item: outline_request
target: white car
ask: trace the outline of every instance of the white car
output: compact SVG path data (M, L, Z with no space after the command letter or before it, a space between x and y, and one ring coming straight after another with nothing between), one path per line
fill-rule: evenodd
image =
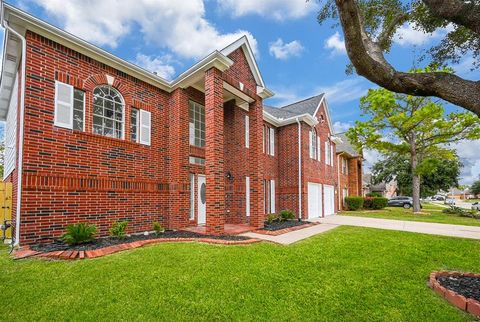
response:
M451 205L455 205L456 201L454 198L447 198L446 200L445 198L444 204Z

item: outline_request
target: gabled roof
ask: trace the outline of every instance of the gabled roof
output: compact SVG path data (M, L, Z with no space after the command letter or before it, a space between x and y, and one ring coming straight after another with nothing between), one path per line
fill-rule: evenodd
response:
M345 153L353 157L355 157L362 156L350 142L345 133L338 133L334 135L342 140L342 142L338 143L337 142L336 149L337 153Z
M237 49L242 48L252 73L255 79L258 86L265 87L265 85L257 64L251 47L247 37L245 35L243 36L220 51L223 55L227 56Z

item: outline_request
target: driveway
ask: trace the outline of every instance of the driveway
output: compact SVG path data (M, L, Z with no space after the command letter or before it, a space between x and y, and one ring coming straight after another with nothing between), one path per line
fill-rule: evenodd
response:
M382 229L403 231L445 236L466 238L475 239L480 239L480 227L432 223L383 219L361 217L345 216L332 216L324 218L320 218L313 220L322 223L332 225L344 225L366 227Z

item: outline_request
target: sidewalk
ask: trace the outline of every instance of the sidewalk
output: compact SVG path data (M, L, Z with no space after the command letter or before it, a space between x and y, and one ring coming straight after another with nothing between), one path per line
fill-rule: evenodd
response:
M437 235L475 239L480 239L480 226L471 226L431 223L383 219L361 217L345 216L332 216L325 218L320 218L312 220L323 224L344 225L366 227L382 229L403 231Z

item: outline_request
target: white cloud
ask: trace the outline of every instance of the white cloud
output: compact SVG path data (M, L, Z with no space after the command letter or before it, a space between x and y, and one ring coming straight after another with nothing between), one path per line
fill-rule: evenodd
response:
M337 121L333 123L334 132L337 133L341 133L345 132L352 127L353 127L354 124L351 122L345 122Z
M325 42L324 48L329 49L330 49L333 55L338 54L346 54L345 42L344 41L340 36L340 34L337 30L337 32L328 38Z
M276 20L280 20L295 19L303 17L311 12L315 11L319 7L315 1L295 0L264 0L260 1L256 0L217 0L218 4L222 10L236 17L252 14L260 15L268 18L272 18Z
M123 0L120 5L118 0L86 0L82 1L72 0L32 0L61 22L66 30L84 39L102 46L116 47L122 38L131 33L134 27L138 26L141 34L146 40L160 47L165 47L185 58L199 58L216 49L221 49L245 34L249 39L255 53L257 52L257 42L250 32L243 30L239 30L229 33L220 33L205 17L205 11L204 0L175 1L165 0Z
M284 43L282 39L280 38L275 41L269 44L269 53L273 56L278 59L285 60L289 58L294 56L299 57L304 50L304 48L299 41L295 40L288 43Z
M159 76L164 78L168 80L171 80L175 73L174 67L170 64L172 60L171 56L167 55L156 57L149 56L139 53L138 53L134 62L141 67L151 72L155 73Z
M469 141L465 140L455 144L450 147L453 148L457 151L458 156L463 165L461 170L460 181L461 184L471 184L480 177L480 154L477 152L480 151L480 140L473 141Z
M398 28L394 36L393 40L397 43L402 46L419 45L423 45L433 40L438 39L442 37L447 33L453 30L453 25L451 24L444 28L438 29L431 33L426 33L413 23L407 23L402 26Z
M316 89L316 93L325 93L328 102L333 103L342 103L357 100L368 92L368 88L364 82L361 78L357 77L357 78L348 79L340 81L332 85L328 86L322 86Z
M371 169L375 163L384 159L384 156L379 152L375 150L364 149L363 152L364 161L363 165L364 167L364 171L367 173L371 172Z

